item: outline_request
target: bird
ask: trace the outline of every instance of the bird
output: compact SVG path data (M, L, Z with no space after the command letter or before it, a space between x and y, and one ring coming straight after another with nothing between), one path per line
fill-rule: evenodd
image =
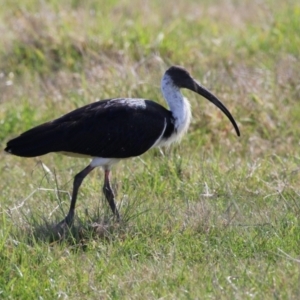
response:
M215 95L193 78L184 67L173 65L166 70L161 80L161 91L169 109L168 109L154 101L140 98L114 98L97 101L78 108L58 118L32 128L7 142L5 151L11 154L22 157L32 157L41 156L51 152L64 154L70 156L87 157L91 159L90 163L74 177L73 188L69 210L67 215L58 225L70 227L74 221L76 201L79 189L85 177L96 167L102 167L104 171L104 179L103 192L116 219L120 222L120 215L115 202L115 196L110 183L111 167L123 159L139 156L154 147L168 146L174 142L179 141L187 130L191 121L191 107L189 102L180 91L184 88L190 90L202 96L219 108L225 114L232 124L238 137L240 134L240 130L235 120L229 111Z

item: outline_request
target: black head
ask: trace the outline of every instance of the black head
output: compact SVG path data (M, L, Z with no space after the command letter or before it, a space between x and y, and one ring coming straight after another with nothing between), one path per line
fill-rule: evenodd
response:
M191 76L188 71L183 68L184 67L176 66L172 66L167 70L165 74L169 76L171 78L174 85L175 86L179 88L185 88L193 91L197 93L205 98L214 104L226 115L233 125L235 129L238 136L240 136L240 132L238 127L234 119L231 114L228 110L217 97L212 94L211 92L201 85L194 79Z
M173 83L176 87L182 88L186 88L190 89L190 85L195 81L193 79L187 70L180 66L171 66L166 72L167 75L172 79Z

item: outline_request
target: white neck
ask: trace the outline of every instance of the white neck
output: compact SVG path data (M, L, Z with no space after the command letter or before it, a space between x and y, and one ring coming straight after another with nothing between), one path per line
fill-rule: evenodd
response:
M165 74L162 79L161 84L161 89L164 97L171 111L175 121L175 128L178 134L182 134L187 131L191 120L191 111L190 104L186 98L184 98L178 87L174 85L172 80L169 75Z

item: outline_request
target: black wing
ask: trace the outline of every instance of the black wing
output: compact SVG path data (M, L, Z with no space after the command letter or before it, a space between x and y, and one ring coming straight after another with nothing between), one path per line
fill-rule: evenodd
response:
M170 136L174 129L173 120L171 112L153 101L141 99L109 99L90 104L75 110L55 120L42 124L23 133L18 137L8 142L5 151L18 156L31 157L43 155L52 152L66 152L94 157L115 158L125 158L140 155L148 150L162 134L166 137Z

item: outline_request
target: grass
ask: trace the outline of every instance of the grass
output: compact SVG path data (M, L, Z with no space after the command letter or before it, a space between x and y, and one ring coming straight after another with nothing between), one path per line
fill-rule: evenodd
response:
M0 148L4 148L7 141L26 129L95 100L121 96L150 98L164 104L159 88L160 78L166 68L173 64L182 64L204 85L214 92L228 107L240 125L242 137L236 138L230 123L217 109L193 93L183 91L192 104L193 120L188 133L179 144L161 152L153 149L141 157L124 161L113 169L113 183L123 220L121 224L115 224L101 191L103 176L101 170L91 173L80 189L74 229L59 239L51 227L67 213L73 176L88 164L88 160L52 155L31 159L14 157L1 152L0 211L0 298L7 299L292 299L299 299L300 214L299 99L300 66L299 47L300 7L298 1L224 1L165 1L163 6L160 1L41 1L27 0L22 2L1 0L0 17L1 42L0 47Z

